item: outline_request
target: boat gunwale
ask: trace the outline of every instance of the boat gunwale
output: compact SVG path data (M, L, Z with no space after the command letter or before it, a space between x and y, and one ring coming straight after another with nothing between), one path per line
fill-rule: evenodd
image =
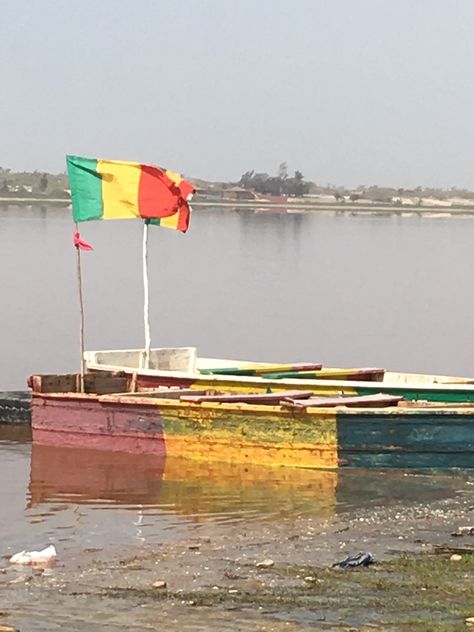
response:
M163 397L157 398L139 394L108 394L100 395L92 393L75 393L71 392L57 393L50 393L32 392L33 400L46 400L87 401L113 405L122 405L134 407L159 407L171 409L178 408L196 410L208 410L249 413L254 414L267 414L274 413L280 416L291 417L299 416L322 417L338 415L350 417L365 416L423 417L431 415L442 416L474 416L474 405L457 406L452 404L431 406L415 406L359 407L339 405L330 407L309 407L305 408L277 405L219 402L189 402Z

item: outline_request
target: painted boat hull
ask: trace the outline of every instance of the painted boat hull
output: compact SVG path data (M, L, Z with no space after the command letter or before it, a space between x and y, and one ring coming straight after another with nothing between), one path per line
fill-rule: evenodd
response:
M384 409L290 409L280 406L256 406L245 404L190 403L149 397L126 395L96 395L73 393L36 393L32 400L32 429L34 441L41 444L101 449L140 454L153 454L161 458L183 456L205 462L251 463L261 465L335 469L341 467L413 468L474 468L474 407L454 408L395 407Z

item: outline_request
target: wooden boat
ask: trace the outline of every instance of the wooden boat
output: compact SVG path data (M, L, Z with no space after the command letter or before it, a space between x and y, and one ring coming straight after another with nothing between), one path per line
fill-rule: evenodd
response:
M315 365L286 365L244 361L198 358L195 348L153 349L150 354L149 368L144 368L144 350L91 351L84 354L87 369L92 372L117 372L133 376L138 388L156 388L160 386L245 392L265 392L269 390L309 390L320 396L351 395L355 396L375 394L381 390L386 394L402 397L409 400L447 402L474 402L474 378L388 372L383 369L369 368L356 369L324 368L317 369Z
M417 404L400 400L400 396L389 397L384 390L377 403L385 407L361 407L352 395L348 407L341 398L328 400L323 408L320 396L313 407L310 398L288 397L288 391L272 392L268 403L250 403L223 396L228 401L213 401L216 391L192 396L196 389L158 389L141 392L132 376L119 376L102 372L85 375L85 392L79 392L79 375L34 375L29 380L32 391L32 438L36 443L62 446L77 446L167 457L184 456L206 462L250 463L263 465L334 469L341 466L419 468L474 467L474 405Z

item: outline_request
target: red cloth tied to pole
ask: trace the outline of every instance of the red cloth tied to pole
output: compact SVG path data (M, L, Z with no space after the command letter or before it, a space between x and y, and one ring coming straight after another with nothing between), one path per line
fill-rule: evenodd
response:
M79 250L88 251L92 251L93 249L92 245L82 240L78 231L74 231L73 238L73 243L75 247Z

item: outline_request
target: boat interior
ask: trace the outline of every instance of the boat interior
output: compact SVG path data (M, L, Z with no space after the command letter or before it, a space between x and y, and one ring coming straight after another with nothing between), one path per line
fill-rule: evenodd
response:
M168 372L178 375L192 376L197 379L205 375L210 376L244 377L253 376L271 380L282 379L303 379L361 381L375 381L393 385L402 384L474 384L474 378L388 371L382 368L336 368L326 367L320 363L283 363L254 362L243 360L204 358L198 357L196 347L183 347L179 348L151 348L147 367L146 354L143 349L96 351L85 352L84 359L88 370L123 371L127 373L137 371L144 374L156 372Z

